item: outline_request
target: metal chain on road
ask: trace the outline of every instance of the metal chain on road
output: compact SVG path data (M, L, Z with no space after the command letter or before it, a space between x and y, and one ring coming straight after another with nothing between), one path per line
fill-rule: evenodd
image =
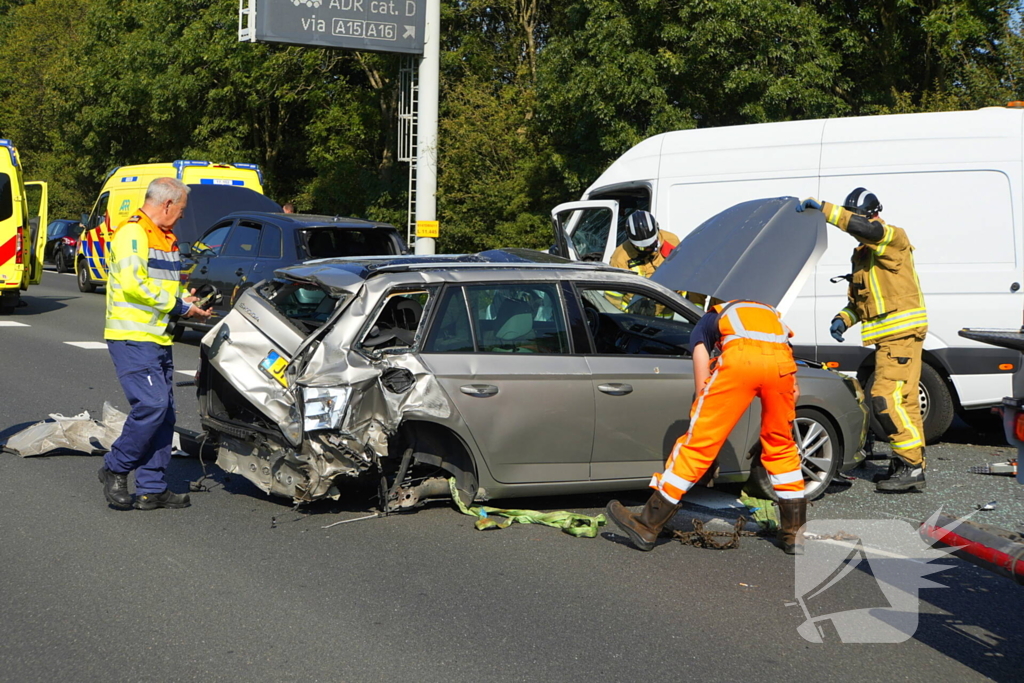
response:
M693 531L686 531L672 530L673 538L686 545L723 550L739 548L739 540L741 536L754 537L762 533L743 530L747 522L746 517L740 516L736 521L732 531L709 531L704 529L704 523L700 520L695 518L691 520ZM725 542L714 540L717 538L728 538Z

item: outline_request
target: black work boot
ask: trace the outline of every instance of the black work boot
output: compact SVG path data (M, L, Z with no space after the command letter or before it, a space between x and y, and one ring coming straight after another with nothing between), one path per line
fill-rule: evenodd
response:
M126 510L132 508L132 497L128 490L128 475L125 473L116 473L108 469L104 466L99 469L98 476L99 480L104 486L104 494L105 498L110 505L118 509Z
M788 555L804 555L804 541L801 529L806 524L806 517L807 501L805 497L798 499L779 499L778 504L780 515L780 523L777 535L777 540L782 548Z
M134 503L135 508L141 510L151 510L159 508L178 509L190 507L190 498L188 494L179 494L166 490L158 494L148 493L138 495Z
M895 455L892 464L892 471L888 477L880 480L876 483L876 491L901 492L913 489L921 490L925 489L925 469L923 463L918 465L910 465L901 458Z
M606 505L606 514L613 521L625 532L636 547L643 551L649 551L655 547L656 540L662 529L680 507L679 503L674 504L665 499L660 492L654 491L642 510L639 514L632 513L616 499Z

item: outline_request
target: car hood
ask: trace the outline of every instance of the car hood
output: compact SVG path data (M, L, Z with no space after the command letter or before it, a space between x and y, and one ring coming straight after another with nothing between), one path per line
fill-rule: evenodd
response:
M687 236L656 271L651 280L676 291L688 291L707 295L723 301L739 299L754 300L774 306L785 313L828 246L824 215L819 211L796 212L799 200L792 196L748 201L733 206L707 220Z
M193 243L221 218L236 211L278 212L282 210L279 204L267 197L249 188L223 185L189 184L190 191L186 208L181 218L175 226L175 235L179 241Z

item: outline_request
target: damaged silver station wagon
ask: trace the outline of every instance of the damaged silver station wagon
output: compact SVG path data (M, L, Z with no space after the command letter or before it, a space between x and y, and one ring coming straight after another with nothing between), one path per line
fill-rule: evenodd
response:
M676 438L685 433L694 389L689 335L703 312L668 288L603 264L575 263L533 250L500 250L465 256L414 256L323 260L286 268L244 294L229 315L203 338L198 383L201 417L222 469L245 476L262 490L301 502L342 495L345 486L361 478L378 486L387 509L405 508L450 495L450 477L463 501L646 487ZM857 380L803 362L798 373L801 391L796 425L810 496L820 495L836 473L858 464L866 426L866 414ZM733 431L706 479L736 482L752 477L771 491L758 458L759 405L756 401Z

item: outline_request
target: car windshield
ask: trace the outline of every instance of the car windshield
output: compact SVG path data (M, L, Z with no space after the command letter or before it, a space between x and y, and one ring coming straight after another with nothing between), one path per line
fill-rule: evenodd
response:
M312 284L275 280L271 280L259 288L258 293L268 301L298 329L306 335L323 325L339 303L345 299L347 295L335 296Z
M324 227L302 230L307 252L310 259L397 254L397 249L391 237L390 231L381 229L345 228Z

